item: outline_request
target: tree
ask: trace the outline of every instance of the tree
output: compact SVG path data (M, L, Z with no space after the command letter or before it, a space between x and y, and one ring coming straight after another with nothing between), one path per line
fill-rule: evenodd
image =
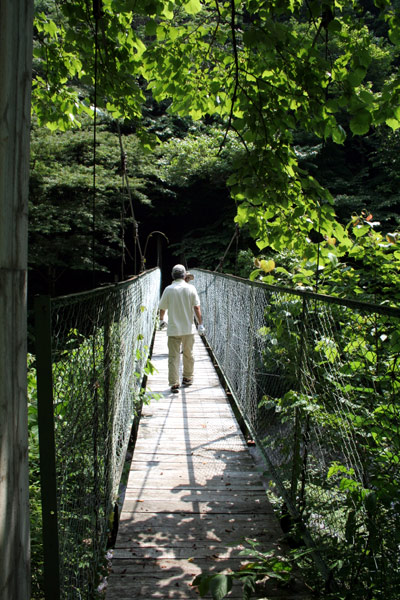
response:
M93 97L95 41L102 73L96 78L97 98L115 117L139 119L144 87L151 91L157 101L170 101L170 113L198 119L214 114L226 128L235 132L247 154L234 165L235 173L227 180L238 208L237 223L248 225L261 250L269 246L278 251L288 247L314 261L317 250L307 242L310 232L317 229L324 238L320 250L320 261L326 261L333 251L338 256L345 254L352 244L347 231L337 220L332 196L300 162L295 143L295 134L300 131L317 136L323 143L343 144L346 137L366 135L373 127L384 126L395 130L400 127L399 100L400 78L391 62L396 54L385 50L386 45L396 49L400 40L400 24L395 2L383 1L374 6L365 1L340 3L333 0L308 2L233 0L222 3L218 0L191 0L127 2L104 0L95 18L88 4L75 0L60 8L64 16L57 25L45 15L39 16L37 23L38 39L43 45L37 47L38 73L35 82L36 111L40 119L51 127L79 121L79 111L88 110ZM390 76L386 78L376 76L382 63ZM65 109L61 122L56 106Z
M164 138L153 153L145 153L137 136L125 126L119 141L114 120L107 118L98 119L96 138L96 195L93 194L93 124L87 120L80 129L52 132L33 123L31 134L31 158L29 216L29 295L43 291L58 294L93 284L93 278L87 276L87 272L96 269L98 280L135 272L134 259L135 250L130 201L127 195L126 183L121 180L122 171L120 141L124 152L124 167L128 176L131 200L138 225L139 238L144 250L146 237L154 230L161 230L168 236L170 247L178 257L184 254L190 266L216 267L234 232L235 205L230 198L226 182L231 173L233 159L243 152L240 142L230 133L223 149L218 151L224 135L223 130L194 123L190 119L182 126L178 119L162 114L146 121ZM146 266L154 267L155 245L151 243L146 248ZM184 246L177 246L185 238ZM241 241L246 242L242 231Z
M394 129L399 127L397 112L398 78L392 76L377 89L372 88L370 76L374 62L382 60L376 48L383 45L368 28L368 13L362 3L300 2L209 2L204 5L194 0L189 4L197 19L189 21L182 19L179 25L155 14L146 31L153 34L153 41L144 55L151 89L158 101L170 95L173 99L170 111L187 112L197 119L208 113L218 113L225 121L226 127L235 131L247 152L247 160L237 165L236 173L228 179L233 197L238 203L238 224L249 223L260 249L270 246L278 250L289 247L310 259L315 257L315 248L307 242L311 230L319 230L324 238L321 250L321 261L333 251L341 256L351 245L345 229L336 221L332 195L301 165L295 145L294 133L301 131L317 136L323 145L331 140L336 144L343 144L347 136L364 136L371 127L386 124ZM397 44L397 21L392 7L388 2L378 14L389 23L391 40ZM337 243L333 249L328 241L334 237Z
M16 600L30 600L28 473L28 452L26 382L26 306L27 220L30 110L33 0L7 0L0 3L0 78L1 82L0 99L0 285L2 296L0 311L0 445L0 597Z
M61 133L53 132L33 126L31 136L31 160L29 214L29 249L30 293L43 289L52 295L68 291L65 287L60 286L65 276L73 277L79 290L78 281L80 273L86 272L83 283L90 287L93 278L87 276L87 271L107 272L112 264L115 272L119 270L124 247L129 241L129 251L133 240L130 205L122 179L121 156L118 135L107 130L107 124L97 125L96 142L96 168L95 191L93 184L93 127L90 121L86 127ZM132 160L139 143L136 137L131 135L128 144L123 140L132 198L135 205L137 199L144 200L141 195L142 184Z

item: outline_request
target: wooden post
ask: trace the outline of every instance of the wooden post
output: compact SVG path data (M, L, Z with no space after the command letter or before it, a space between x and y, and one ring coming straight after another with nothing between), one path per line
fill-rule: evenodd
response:
M0 255L0 492L0 598L18 600L30 600L29 506L27 411L26 279L27 275L27 217L29 162L30 107L32 50L33 0L0 0Z

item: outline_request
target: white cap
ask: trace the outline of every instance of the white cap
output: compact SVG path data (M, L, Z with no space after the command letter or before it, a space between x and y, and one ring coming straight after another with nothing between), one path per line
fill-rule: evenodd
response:
M174 280L184 278L186 274L186 270L184 266L180 264L176 264L172 269L172 277Z

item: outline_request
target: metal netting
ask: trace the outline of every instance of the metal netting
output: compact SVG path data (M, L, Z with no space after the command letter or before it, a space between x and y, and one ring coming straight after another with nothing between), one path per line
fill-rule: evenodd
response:
M54 418L55 460L57 495L57 528L58 532L60 599L91 599L98 584L100 570L104 562L108 535L127 447L130 436L144 370L152 340L160 292L160 271L155 269L126 282L84 293L51 300L52 391Z
M397 597L400 580L399 532L400 528L400 409L398 399L400 383L400 310L252 282L229 276L195 269L195 282L200 297L207 340L239 408L248 429L264 455L271 480L271 496L281 516L287 512L291 518L290 527L298 525L308 543L318 550L318 562L325 577L334 575L346 591L357 585L365 591L365 597L392 599Z

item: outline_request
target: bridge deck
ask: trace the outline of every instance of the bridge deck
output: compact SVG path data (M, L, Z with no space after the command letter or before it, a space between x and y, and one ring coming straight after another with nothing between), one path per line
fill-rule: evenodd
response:
M258 472L208 354L200 338L196 335L195 350L196 361L194 385L175 394L170 393L167 383L167 340L165 332L157 332L152 360L158 371L148 380L148 388L164 397L144 407L129 476L107 590L107 600L191 599L200 597L191 584L195 576L204 570L216 572L237 568L247 560L239 555L244 537L256 539L265 551L277 545L282 533L266 497ZM276 588L270 581L264 594L281 600L307 598L299 584L289 589ZM235 586L228 598L242 598L241 589Z

